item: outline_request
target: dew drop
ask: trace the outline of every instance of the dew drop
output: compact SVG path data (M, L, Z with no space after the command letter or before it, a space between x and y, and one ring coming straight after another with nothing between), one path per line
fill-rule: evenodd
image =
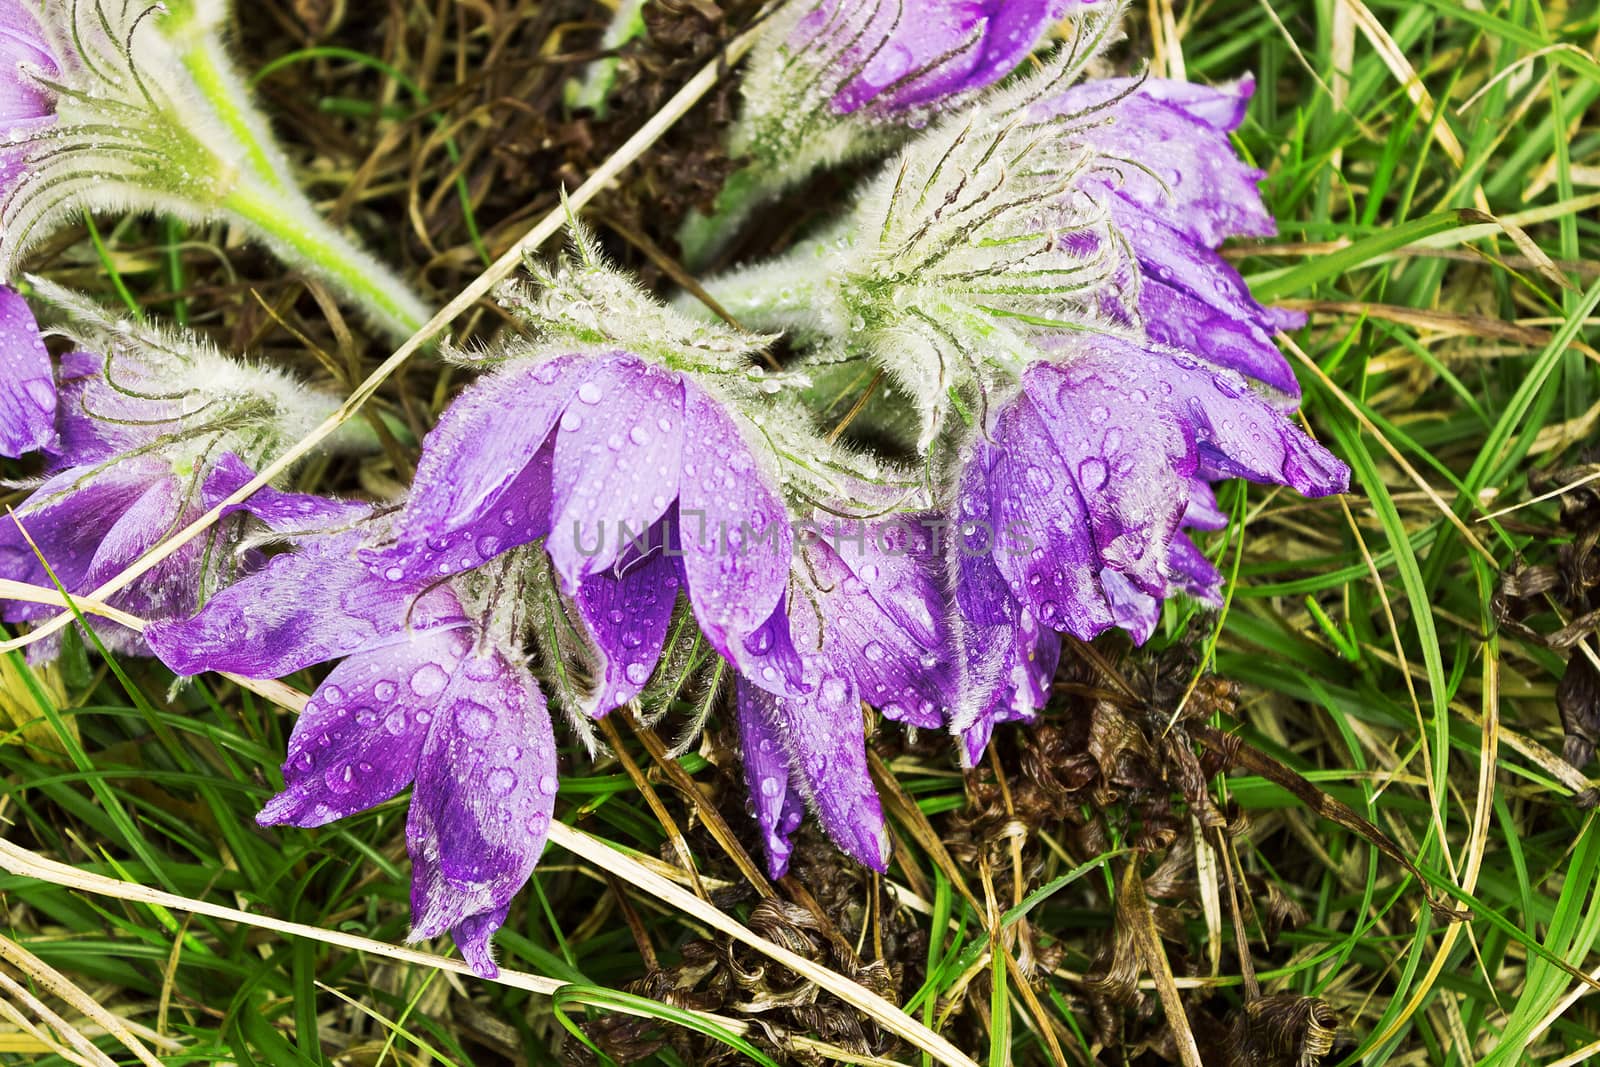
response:
M474 702L464 702L456 711L457 726L464 736L475 739L481 739L489 736L493 728L493 717L488 708Z
M448 676L445 670L437 664L429 663L419 668L410 675L409 686L416 695L426 697L436 695L444 688L448 681Z

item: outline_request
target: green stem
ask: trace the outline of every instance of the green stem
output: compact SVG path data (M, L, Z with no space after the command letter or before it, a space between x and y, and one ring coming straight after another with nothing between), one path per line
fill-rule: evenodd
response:
M255 231L282 259L330 285L335 291L363 307L372 321L397 338L406 339L418 332L431 316L426 306L412 294L405 283L324 220L296 192L273 187L251 174L241 174L239 183L223 198L221 206Z
M224 125L242 152L240 178L220 205L251 227L282 259L330 285L338 294L359 304L372 322L400 340L411 337L432 315L403 281L322 218L305 199L262 119L250 103L250 90L235 73L212 31L192 21L173 25L185 68L217 119Z
M245 152L245 160L256 175L269 185L281 190L290 188L285 176L286 164L276 153L266 146L270 143L266 130L248 102L248 90L234 74L210 34L203 34L182 52L182 62L200 93L206 98L215 116L222 122Z

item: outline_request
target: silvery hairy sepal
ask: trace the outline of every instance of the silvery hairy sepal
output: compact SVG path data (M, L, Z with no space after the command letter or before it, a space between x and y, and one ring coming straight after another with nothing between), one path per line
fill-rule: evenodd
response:
M54 330L75 345L56 366L55 436L44 448L43 480L0 526L0 577L46 588L57 582L70 593L85 594L114 578L151 549L253 480L255 471L332 412L337 400L314 392L280 371L232 360L195 336L116 318L43 279L29 278L34 294L63 311L69 323ZM219 587L262 562L250 539L263 527L284 538L329 516L322 501L268 488L226 511L222 520L111 597L109 604L148 620L185 616ZM96 623L97 633L115 650L143 655L146 647L137 634L109 623ZM0 618L11 624L41 620L60 610L47 604L12 602L0 609ZM32 645L29 654L46 659L60 646L57 640Z
M1110 36L1116 18L1081 20L1077 34L1043 71L946 120L916 139L864 189L847 218L778 260L707 283L713 295L739 319L756 327L791 330L835 358L863 356L879 362L911 398L921 418L920 445L931 443L953 410L971 422L996 384L1011 382L1038 356L1032 340L1042 329L1092 329L1108 324L1101 298L1131 272L1132 255L1104 203L1077 192L1099 160L1093 147L1069 135L1075 116L1058 116L1033 106L1071 84Z
M0 276L13 276L23 256L61 223L87 210L170 214L199 224L224 217L245 225L279 256L346 295L356 295L377 324L405 337L428 315L384 269L329 226L296 188L288 161L274 145L266 121L254 110L246 84L234 70L218 39L228 6L222 0L0 0L0 204Z

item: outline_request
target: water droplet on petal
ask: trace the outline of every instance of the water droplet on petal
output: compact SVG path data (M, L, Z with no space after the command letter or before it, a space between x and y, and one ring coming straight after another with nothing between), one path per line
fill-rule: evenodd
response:
M448 675L444 669L438 665L429 663L415 670L408 681L412 691L419 696L426 697L435 695L443 689L448 681Z
M464 702L456 711L457 726L462 734L470 738L479 739L487 737L492 731L494 722L492 714L488 708L474 702Z

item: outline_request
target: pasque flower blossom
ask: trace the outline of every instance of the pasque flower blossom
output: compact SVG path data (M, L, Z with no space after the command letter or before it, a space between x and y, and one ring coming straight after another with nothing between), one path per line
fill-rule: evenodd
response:
M653 301L604 265L580 231L574 255L535 292L507 289L501 300L544 337L495 349L487 358L492 369L462 392L426 439L412 496L395 520L396 544L365 554L372 571L402 584L466 572L538 540L581 632L592 683L577 710L598 716L639 696L657 668L680 592L706 640L738 671L739 708L752 759L751 786L773 871L783 870L798 797L810 798L826 831L849 855L881 870L888 839L866 765L862 700L911 725L938 726L949 701L943 608L925 536L919 555L884 547L904 542L914 529L852 538L835 515L794 536L789 499L883 501L898 491L825 445L780 395L787 382L752 365L759 338L692 322Z
M50 587L52 575L70 593L86 593L122 571L165 537L183 527L254 477L254 468L290 440L308 431L334 405L278 371L236 362L191 337L113 319L36 278L34 289L69 310L74 320L72 339L82 347L63 356L56 374L60 391L54 439L46 445L45 479L0 527L0 577ZM204 537L196 538L111 598L110 604L149 620L189 614L204 598L257 559L241 548L250 517L285 532L316 523L326 510L317 498L268 491L237 507ZM114 649L142 654L145 646L137 635L114 623L98 622L96 632ZM59 610L42 604L8 603L0 617L11 623L34 621ZM58 642L44 641L31 646L34 655L50 656Z
M258 678L275 678L317 663L340 660L306 703L290 739L282 791L268 801L257 818L262 825L320 826L377 805L412 785L406 839L413 866L413 941L450 932L473 970L487 977L498 973L488 945L544 848L558 788L554 735L543 695L523 662L517 608L495 603L486 574L446 581L395 581L372 573L357 549L381 531L388 516L367 520L364 506L331 504L351 520L335 532L302 538L302 546L213 597L195 617L148 626L147 638L157 654L180 675L220 669Z
M576 255L555 274L544 274L537 294L511 288L502 300L545 337L536 343L515 342L488 357L492 370L462 392L424 442L415 489L397 523L397 545L372 561L394 578L459 573L520 545L540 540L598 658L596 685L584 711L599 715L637 696L654 670L680 589L711 646L736 664L746 653L746 641L771 618L789 579L794 544L785 492L799 489L817 499L842 496L835 457L810 431L805 416L773 396L786 383L751 362L764 339L690 321L661 306L603 264L587 238L578 233Z
M1056 630L1087 640L1118 626L1142 643L1154 631L1163 598L1178 590L1215 603L1222 579L1179 526L1217 527L1220 519L1206 482L1232 477L1288 486L1310 497L1344 491L1349 470L1232 371L1207 366L1185 353L1104 335L1064 336L1045 359L1028 368L1015 395L995 410L987 435L976 435L959 465L954 517L957 538L968 539L974 529L1014 531L1019 537L953 552L957 639L965 671L952 727L964 737L967 759L976 760L994 722L1025 716L1043 703Z

